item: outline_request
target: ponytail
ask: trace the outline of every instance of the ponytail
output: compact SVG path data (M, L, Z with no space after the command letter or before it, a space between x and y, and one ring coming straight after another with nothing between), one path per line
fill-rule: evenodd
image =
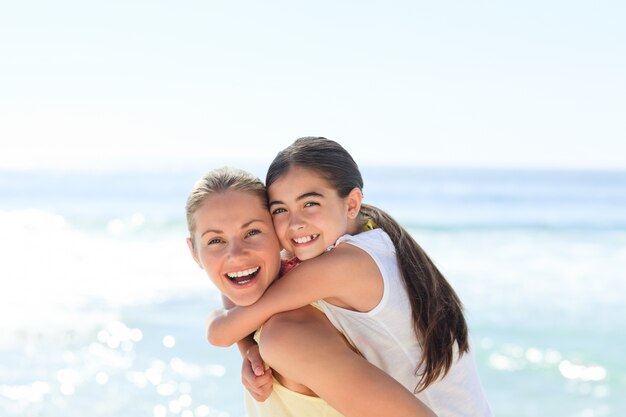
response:
M414 329L422 348L422 356L414 371L419 377L415 392L421 391L440 378L446 375L454 361L455 343L458 348L458 357L469 351L468 332L461 301L451 286L424 251L403 227L385 212L371 205L362 204L360 212L364 222L371 219L390 236L396 250L396 255L411 305Z

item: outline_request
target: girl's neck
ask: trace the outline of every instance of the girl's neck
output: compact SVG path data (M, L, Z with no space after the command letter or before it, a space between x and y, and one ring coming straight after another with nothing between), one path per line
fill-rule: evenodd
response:
M355 219L349 219L348 227L346 233L352 235L359 234L362 230L362 221L358 215Z

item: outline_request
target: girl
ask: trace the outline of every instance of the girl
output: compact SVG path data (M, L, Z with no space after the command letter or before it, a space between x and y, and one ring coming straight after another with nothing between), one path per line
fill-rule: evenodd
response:
M363 182L356 163L340 145L324 138L302 138L278 154L268 170L267 181L270 210L279 239L284 248L304 261L273 286L253 305L220 312L209 324L209 342L218 345L230 345L249 333L274 314L297 308L317 300L327 316L365 358L395 378L440 416L492 416L483 392L468 341L467 328L459 298L446 280L421 248L401 226L381 210L361 203ZM359 233L365 223L372 225L375 230Z
M355 353L320 311L312 307L305 307L284 316L282 321L269 322L268 334L270 339L262 335L260 343L271 356L280 348L280 360L268 362L280 371L284 368L290 375L296 355L305 354L311 359L307 363L310 368L294 380L276 372L271 396L263 403L256 402L248 395L246 399L246 406L249 417L342 417L330 404L347 416L407 415L433 417L433 413L393 379ZM187 201L186 208L190 237L186 240L192 256L230 303L241 305L249 305L257 301L276 278L280 268L279 245L268 210L264 185L255 177L241 170L225 168L210 172L197 182ZM252 340L244 340L238 345L243 353L254 347ZM270 337L276 332L289 337L279 341ZM297 321L298 326L284 326ZM318 392L323 399L314 396ZM272 374L267 371L266 378Z

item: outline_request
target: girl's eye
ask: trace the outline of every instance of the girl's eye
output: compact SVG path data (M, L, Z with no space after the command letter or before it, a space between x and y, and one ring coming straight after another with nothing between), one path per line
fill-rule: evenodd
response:
M256 229L252 229L246 233L245 237L248 237L260 234L261 232L260 230Z
M309 201L304 204L304 207L307 207L318 206L321 205L317 202L313 201Z
M274 210L270 213L273 215L280 214L285 212L287 211L283 208L278 208Z

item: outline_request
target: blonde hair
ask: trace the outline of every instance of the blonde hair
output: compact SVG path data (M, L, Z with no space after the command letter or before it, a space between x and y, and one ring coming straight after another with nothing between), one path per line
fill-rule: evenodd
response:
M267 207L266 189L262 181L252 174L246 171L240 169L229 167L222 167L208 172L196 182L187 199L186 206L186 214L188 229L193 244L193 235L196 228L195 213L207 198L214 194L227 192L231 190L251 193L257 196L262 204Z

